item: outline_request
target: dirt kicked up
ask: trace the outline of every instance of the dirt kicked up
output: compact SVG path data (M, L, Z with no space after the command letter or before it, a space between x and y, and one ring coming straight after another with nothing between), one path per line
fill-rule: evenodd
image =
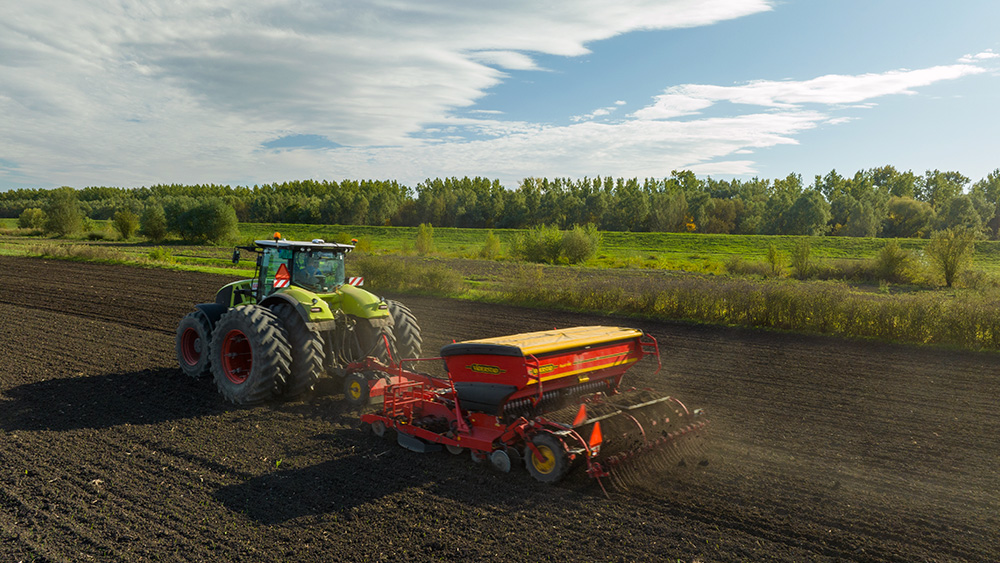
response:
M399 297L418 316L429 355L450 341L577 325L614 324L644 329L660 342L665 370L657 377L648 359L626 375L626 382L674 394L692 407L705 407L712 424L706 465L689 464L606 500L598 486L579 476L553 487L535 482L522 470L503 475L462 455L417 454L360 431L335 382L326 378L307 400L243 408L224 403L210 381L183 377L174 359L174 328L195 302L209 301L225 277L21 258L0 259L0 561L486 561L1000 561L1000 358L994 355L670 323L650 323L429 298Z

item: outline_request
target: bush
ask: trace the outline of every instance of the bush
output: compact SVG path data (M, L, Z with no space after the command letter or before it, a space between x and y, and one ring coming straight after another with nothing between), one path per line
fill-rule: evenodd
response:
M795 274L795 277L801 280L807 279L813 274L815 267L811 260L811 246L808 239L801 239L796 244L793 249L791 257L791 266Z
M512 242L511 254L520 259L531 262L546 263L557 263L560 254L562 241L562 234L557 226L540 225L518 234Z
M585 227L575 226L572 230L563 232L556 225L548 226L544 225L532 228L516 236L511 247L511 254L520 259L531 262L555 264L556 263L573 264L583 262L593 257L596 253L602 237L594 225L589 225Z
M45 225L45 232L59 236L64 236L81 230L83 223L83 214L80 207L76 191L70 187L62 187L51 192L49 202L45 212L47 219Z
M488 260L494 260L498 258L501 252L501 244L499 238L490 229L487 234L483 247L479 250L479 257Z
M773 275L771 265L765 262L753 261L755 262L746 261L741 255L733 254L728 257L724 266L728 273L736 276L759 277L768 277Z
M933 234L930 241L925 248L925 252L944 279L946 287L951 287L957 275L971 260L975 252L975 241L977 237L973 231L962 228L940 230Z
M766 254L766 261L770 268L770 275L775 277L781 275L783 268L783 258L779 251L774 243L769 243Z
M595 255L601 242L601 236L594 224L589 224L585 227L575 226L572 230L564 232L562 236L560 257L565 259L568 263L573 264L584 262Z
M22 229L41 229L45 226L47 219L45 212L39 208L26 208L20 215L18 219L18 227Z
M135 236L140 227L140 218L135 213L128 209L124 209L115 213L112 223L114 227L119 233L123 240L128 240Z
M174 263L176 260L170 251L161 247L156 247L147 254L149 258L154 261L168 263Z
M440 264L429 264L414 258L407 259L382 256L365 255L352 258L351 267L365 278L365 284L378 291L393 292L413 292L440 295L450 295L458 293L466 287L462 278L458 272Z
M416 236L415 247L418 254L423 255L430 253L433 249L433 225L421 223L418 227Z
M880 249L874 260L873 269L876 280L898 283L907 283L911 280L909 272L913 265L913 256L909 251L902 249L897 240L891 240Z
M224 243L239 237L238 222L234 209L219 198L210 198L180 213L175 222L177 231L183 240L199 243Z
M145 208L140 219L140 228L139 233L150 241L159 242L166 238L168 231L166 217L162 206L153 203Z

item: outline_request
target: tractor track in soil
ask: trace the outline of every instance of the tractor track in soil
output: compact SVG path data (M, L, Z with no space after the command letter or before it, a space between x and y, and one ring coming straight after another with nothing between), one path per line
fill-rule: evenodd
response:
M671 393L691 407L705 408L711 421L705 466L688 464L605 498L598 487L577 473L556 487L533 482L525 471L499 474L462 456L413 453L359 431L333 380L324 379L308 400L238 408L223 402L210 380L190 380L175 366L173 334L178 321L197 303L211 300L225 276L0 256L0 509L0 561L471 561L1000 561L1000 384L997 355L688 324L626 320L424 297L401 296L423 328L425 356L450 341L585 324L619 324L643 329L660 341L664 370L658 375L647 360L629 372L626 382Z

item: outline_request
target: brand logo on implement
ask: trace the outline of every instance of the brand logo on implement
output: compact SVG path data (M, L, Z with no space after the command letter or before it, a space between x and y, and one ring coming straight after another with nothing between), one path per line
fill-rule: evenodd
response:
M532 370L535 375L542 375L550 373L558 367L554 364L547 364L539 367L538 369Z
M507 371L497 366L478 364L467 365L466 368L473 372L494 375L498 375Z

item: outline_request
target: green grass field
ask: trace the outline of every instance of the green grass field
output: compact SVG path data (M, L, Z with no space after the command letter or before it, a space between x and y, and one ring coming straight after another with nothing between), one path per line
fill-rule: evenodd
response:
M677 270L699 273L720 274L725 272L725 263L734 255L749 261L764 261L769 244L773 244L786 258L803 238L809 239L813 258L820 260L863 260L873 258L889 240L877 238L773 236L767 235L722 235L691 233L655 233L603 232L598 255L583 266L601 268L643 268ZM258 224L244 223L239 225L240 244L247 244L256 239L269 239L276 231L289 240L310 240L317 238L335 242L348 242L352 239L359 239L359 249L375 254L412 254L417 229L412 227L350 226L290 224ZM450 258L476 258L488 235L486 229L434 228L434 255ZM178 241L166 241L160 245L170 250L179 261L203 261L207 264L222 264L229 259L231 247L190 246ZM88 241L86 235L79 235L73 242L116 245L127 255L148 254L150 245L140 240L118 242L108 221L92 221L92 232L104 234L103 240ZM987 272L1000 274L1000 241L982 241L977 244L973 267ZM919 252L927 243L927 239L897 239L902 248ZM521 231L498 229L492 232L502 240L505 254L510 241ZM66 244L67 240L55 240L42 237L8 237L4 241L5 246L13 244L11 239L17 239ZM0 219L0 227L9 232L16 230L16 219Z
M366 277L366 287L378 292L430 294L596 313L686 320L970 348L1000 350L1000 242L980 241L969 279L953 290L940 288L931 276L912 286L836 281L798 281L784 277L713 275L727 273L726 265L737 255L747 262L762 263L771 243L787 258L804 237L645 233L605 233L597 256L582 266L539 266L502 258L498 261L474 260L488 235L486 230L444 228L434 229L434 252L424 257L413 255L416 228L242 224L239 245L270 237L276 230L290 240L323 239L340 243L359 238L359 251L348 257L351 271ZM107 222L91 221L90 232L64 239L31 236L12 228L13 219L0 222L0 254L129 264L251 276L254 255L247 253L238 267L231 264L232 246L191 246L175 240L157 244L142 241L118 241ZM813 258L819 263L865 263L874 257L888 240L838 237L809 237ZM903 239L899 245L918 254L928 241ZM518 232L498 230L495 234L508 243Z

